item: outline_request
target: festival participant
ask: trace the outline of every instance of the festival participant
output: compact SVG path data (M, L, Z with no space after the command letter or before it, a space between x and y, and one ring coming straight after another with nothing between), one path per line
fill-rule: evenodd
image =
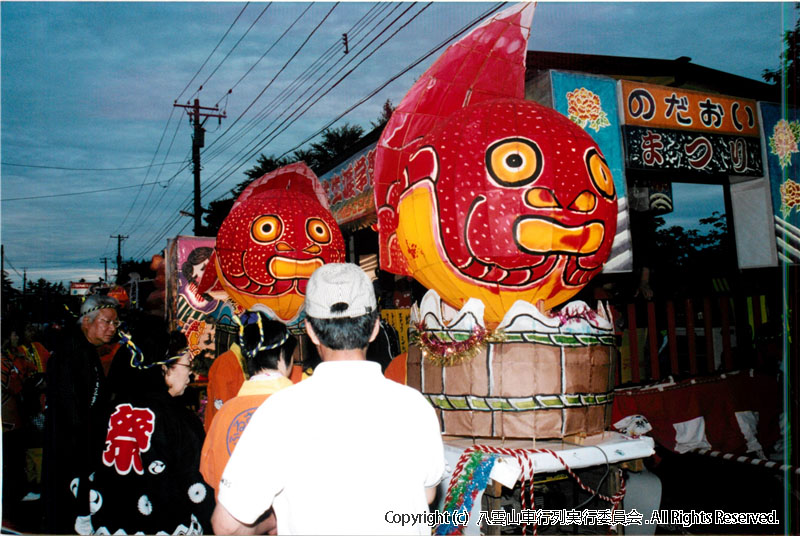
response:
M203 446L200 469L207 483L217 490L222 473L235 446L250 417L261 404L272 394L293 384L288 378L292 367L292 355L297 341L289 332L284 324L270 319L262 312L251 312L243 314L240 322L239 341L247 363L250 379L243 384L237 396L225 403L214 419Z
M305 302L307 317L304 327L323 359L311 377L268 398L251 419L223 473L212 523L217 534L252 534L261 515L272 506L276 514L278 534L343 534L430 533L429 525L392 524L387 512L425 513L444 471L443 445L435 412L418 391L384 378L378 363L366 361L366 348L379 330L377 306L371 281L357 265L332 263L319 267L309 279ZM388 450L402 455L386 458Z
M224 403L236 396L240 388L247 379L247 366L240 347L235 342L230 345L228 350L215 358L208 371L207 402L204 414L204 429L208 433L216 413L220 410Z
M167 332L165 323L160 318L144 317L133 327L131 336L121 332L121 338L130 356L128 380L135 388L120 392L108 417L103 451L99 454L95 479L91 483L90 515L79 516L76 521L76 530L82 534L200 534L210 532L210 517L214 507L213 490L205 484L199 470L199 461L204 435L202 422L180 399L191 380L192 354L188 348L185 335L179 331Z
M118 325L117 314L118 301L113 298L101 295L91 295L81 305L79 323L54 351L47 364L47 408L45 414L45 438L43 454L43 497L45 505L45 533L73 533L76 516L85 511L89 502L88 477L93 472L102 445L104 426L102 421L108 396L105 378L98 354L98 348L114 339Z

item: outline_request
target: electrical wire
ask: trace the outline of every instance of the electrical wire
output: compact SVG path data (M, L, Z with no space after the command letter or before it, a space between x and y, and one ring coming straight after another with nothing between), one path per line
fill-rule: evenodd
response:
M226 175L219 178L207 185L203 192L204 194L208 194L215 189L226 179L241 168L243 164L261 150L301 117L311 108L320 101L318 100L311 102L323 88L319 88L302 103L301 107L307 105L303 111L299 107L293 111L276 127L265 136L253 143L249 149L245 148L241 150L223 165L229 164L232 160L244 152L249 153L244 155L239 161L230 168ZM387 26L372 42L383 34L396 22L413 7L413 3L409 8L387 25ZM334 76L342 72L355 58L353 58L343 67L336 73L327 80L332 80ZM355 69L355 67L335 83L337 84L352 73ZM277 119L261 131L262 134L268 130L275 122ZM334 85L323 93L324 96L333 89ZM300 95L292 104L293 105L304 95ZM418 12L414 17L419 16ZM411 22L409 20L406 25ZM362 61L357 66L364 62Z
M223 58L219 63L212 71L209 75L201 84L200 88L204 87L222 65L228 58L231 54L238 46L241 42L248 34L253 27L258 21L264 13L268 10L271 5L271 2L266 5L266 6L259 14L244 33Z
M41 199L63 197L100 193L119 190L139 187L145 185L157 184L159 182L153 182L145 183L141 185L132 185L108 188L104 189L92 190L59 194L52 194L37 196L33 196L10 198L4 198L0 199L0 202L7 202L25 200Z
M249 2L247 2L231 24L217 44L203 63L198 70L178 96L174 101L176 104L178 101L202 70L222 43L238 20L249 4ZM196 92L188 99L190 100L198 92Z
M184 162L164 162L160 164L154 164L139 166L112 168L78 168L42 165L30 164L23 164L4 162L0 163L0 165L7 166L44 169L75 171L121 171L145 169L160 166L174 165L183 163Z

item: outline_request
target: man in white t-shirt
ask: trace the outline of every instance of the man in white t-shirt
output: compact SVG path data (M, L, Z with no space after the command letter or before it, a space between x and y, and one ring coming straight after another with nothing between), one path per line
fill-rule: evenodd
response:
M379 331L378 312L372 284L361 268L353 264L327 264L317 269L309 279L306 296L306 330L323 360L310 378L274 394L254 413L223 473L212 523L216 534L246 534L254 532L260 516L272 506L276 512L278 534L431 534L424 515L435 496L436 487L444 474L444 451L438 421L432 407L418 391L384 378L378 363L366 361L366 348Z

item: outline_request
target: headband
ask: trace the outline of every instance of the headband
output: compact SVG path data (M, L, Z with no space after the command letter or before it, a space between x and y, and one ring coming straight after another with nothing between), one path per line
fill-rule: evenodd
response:
M101 304L86 310L87 311L81 313L81 316L84 316L93 312L98 311L104 309L114 308L114 309L118 306L111 304Z
M131 359L130 363L131 367L141 370L146 370L161 365L165 365L178 358L180 356L168 357L164 360L155 362L148 364L144 362L145 357L143 353L136 345L133 341L131 335L119 330L117 331L122 343L131 351Z
M285 330L280 340L270 345L265 345L265 336L262 315L256 312L256 324L259 330L259 344L252 350L248 350L244 342L244 333L245 325L238 316L233 315L233 321L238 327L239 344L244 355L249 359L254 359L259 352L271 350L280 347L288 340L290 335L287 329ZM253 323L249 321L247 325ZM243 316L249 313L244 313Z

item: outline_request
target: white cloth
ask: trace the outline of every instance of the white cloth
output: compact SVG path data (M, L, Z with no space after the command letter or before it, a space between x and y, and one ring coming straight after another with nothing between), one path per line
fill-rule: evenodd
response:
M430 534L431 527L423 523L411 524L391 523L401 518L394 514L422 514L428 511L424 488L434 486L441 480L444 470L444 450L438 422L433 408L418 391L384 378L377 363L365 361L322 362L310 378L273 394L253 415L224 471L217 500L239 521L252 524L271 504L276 512L279 534Z
M701 416L690 420L672 424L676 431L675 440L676 441L675 450L679 453L685 453L695 449L710 449L711 445L707 440L705 432L705 418Z

